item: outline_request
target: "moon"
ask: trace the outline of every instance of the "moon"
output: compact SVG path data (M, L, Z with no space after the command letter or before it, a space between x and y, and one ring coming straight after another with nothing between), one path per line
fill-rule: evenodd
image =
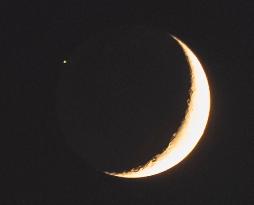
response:
M186 44L176 37L171 35L176 41L182 49L185 55L189 65L191 80L190 95L186 112L185 116L180 126L174 134L173 137L174 137L169 143L166 149L154 157L148 162L144 165L134 168L128 171L120 172L109 172L105 171L104 173L110 175L123 178L139 178L146 177L158 174L163 172L171 168L179 163L190 154L190 153L195 147L201 138L203 134L207 124L210 110L210 93L208 81L206 75L202 66L195 54L191 50Z

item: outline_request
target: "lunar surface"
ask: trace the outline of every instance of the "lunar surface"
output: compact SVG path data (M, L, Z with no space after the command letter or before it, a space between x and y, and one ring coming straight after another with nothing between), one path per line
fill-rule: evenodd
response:
M191 93L188 108L184 119L181 125L174 135L173 139L168 145L166 149L161 153L157 155L147 163L145 165L132 169L129 171L119 173L111 172L104 172L107 174L119 177L130 178L138 178L145 177L158 174L167 170L178 164L180 162L193 150L199 141L202 136L206 126L208 119L210 108L210 94L208 82L206 75L203 69L201 64L193 52L182 41L177 38L173 36L173 37L179 44L183 50L189 63L190 70L191 76L191 87L190 91Z
M66 145L66 149L71 149L74 155L84 163L87 163L96 170L113 176L129 178L147 177L165 171L180 162L188 155L198 142L205 128L209 112L210 102L209 87L203 68L191 50L179 39L170 37L167 31L158 30L154 28L140 27L120 27L122 28L108 29L85 35L82 40L72 51L69 56L65 56L59 66L59 78L56 92L56 106L59 130L62 134L60 139Z

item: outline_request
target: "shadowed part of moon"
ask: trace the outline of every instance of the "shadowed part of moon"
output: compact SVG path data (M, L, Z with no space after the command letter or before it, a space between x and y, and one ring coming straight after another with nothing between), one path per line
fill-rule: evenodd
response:
M57 107L60 127L66 142L78 155L83 157L95 167L101 170L114 171L120 171L127 170L145 163L166 148L170 140L183 118L187 107L187 100L189 96L190 81L188 65L182 51L174 40L169 38L168 33L149 29L141 28L129 29L124 28L114 30L104 31L84 40L83 44L79 46L70 58L72 63L62 65L57 92Z

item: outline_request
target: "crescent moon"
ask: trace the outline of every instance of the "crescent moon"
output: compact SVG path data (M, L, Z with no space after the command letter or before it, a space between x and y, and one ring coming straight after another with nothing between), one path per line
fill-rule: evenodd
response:
M173 140L170 141L166 149L162 153L158 154L146 164L132 169L131 170L117 173L118 172L103 172L109 175L125 178L139 178L146 177L158 174L167 170L171 168L176 165L189 155L190 153L195 147L201 138L204 132L208 120L210 109L210 93L208 81L206 75L202 66L198 59L188 46L176 37L172 36L181 47L186 57L189 64L191 79L190 97L187 110L186 111L185 117L177 131L175 132Z

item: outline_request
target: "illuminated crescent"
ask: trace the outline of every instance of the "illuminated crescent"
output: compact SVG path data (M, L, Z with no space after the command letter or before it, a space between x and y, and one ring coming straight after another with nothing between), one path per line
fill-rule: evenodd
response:
M208 119L210 108L210 93L208 81L205 73L203 69L201 64L197 58L187 45L177 38L172 36L182 48L185 55L188 61L190 69L191 81L190 98L186 112L185 117L181 125L178 129L174 136L173 140L169 143L167 147L162 153L158 154L146 164L142 166L127 171L116 173L118 172L104 172L107 174L119 177L128 178L138 178L145 177L158 174L167 170L171 168L180 162L192 151L199 141L202 136L206 126Z

